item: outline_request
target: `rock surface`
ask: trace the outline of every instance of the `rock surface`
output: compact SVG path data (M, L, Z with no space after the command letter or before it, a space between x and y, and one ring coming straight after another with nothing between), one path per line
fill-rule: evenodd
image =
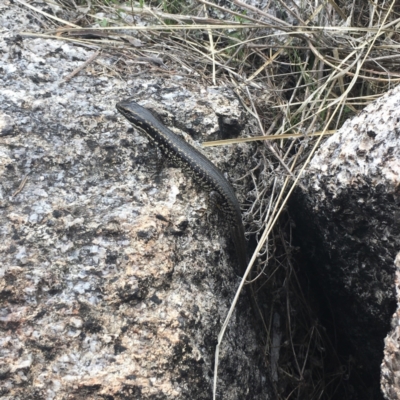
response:
M381 367L381 383L382 391L386 399L391 400L395 400L400 399L400 344L400 301L398 299L397 303L397 308L392 318L391 325L391 330L385 339L384 352L384 358ZM396 285L396 297L400 300L400 253L398 253L395 260L396 272L396 277L395 281Z
M302 244L312 268L307 272L321 289L321 311L330 322L329 327L340 351L347 353L349 361L348 377L357 376L364 382L366 390L364 398L380 398L379 387L380 366L383 356L383 341L390 328L390 320L396 304L394 260L400 248L400 150L400 86L367 107L357 116L347 121L339 131L324 143L313 158L302 182L308 188L306 192L299 190L292 204L292 214L303 239ZM382 380L386 398L392 398L387 387L386 378ZM397 318L393 325L398 328L399 323ZM399 343L395 345L399 356Z
M18 4L6 1L1 7L0 18L0 228L2 240L0 244L0 398L5 399L81 399L96 398L119 399L210 399L216 338L239 281L235 268L236 258L227 232L216 227L216 217L208 217L206 198L178 169L166 168L157 174L156 153L146 138L135 132L115 110L115 102L132 95L143 105L155 108L168 126L182 128L199 140L222 132L239 133L244 122L244 115L235 96L229 91L216 88L207 88L174 72L157 79L145 73L135 79L117 74L120 56L101 56L68 82L62 80L93 55L95 51L62 41L18 37L19 31L38 31L44 17ZM244 297L231 323L222 348L218 392L221 399L268 399L272 396L247 301ZM244 159L244 147L207 150L208 155L225 171ZM49 12L49 5L34 3ZM239 163L236 177L242 173Z

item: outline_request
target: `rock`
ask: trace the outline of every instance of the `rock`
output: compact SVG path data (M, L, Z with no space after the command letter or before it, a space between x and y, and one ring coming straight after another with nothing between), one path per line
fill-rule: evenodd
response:
M5 114L0 114L0 137L3 136L9 135L13 133L14 125L14 123L12 119L9 115Z
M395 293L395 270L394 261L400 246L400 151L400 119L398 111L400 107L400 86L367 107L357 116L347 121L340 130L325 142L314 156L302 180L306 190L299 189L291 202L292 210L303 249L308 256L308 261L312 266L308 273L320 295L320 306L324 320L338 344L338 354L346 354L350 364L355 365L349 372L349 376L358 376L365 386L364 398L382 398L379 392L380 366L383 355L383 341L390 328L390 320L398 298ZM388 395L389 391L385 388L385 396L390 399L395 398ZM398 328L398 318L394 324ZM384 388L388 383L382 382Z
M391 328L385 339L384 346L384 357L381 366L381 385L382 391L386 399L391 400L400 399L400 351L399 345L400 341L400 303L397 299L397 307L396 312L392 315ZM398 253L395 260L396 272L396 277L395 281L396 287L396 296L398 300L400 297L400 253Z
M154 107L167 126L183 129L197 140L218 135L224 120L239 131L245 119L237 98L231 90L203 87L200 82L188 81L176 74L156 79L144 72L141 77L103 75L103 65L116 66L120 56L99 55L102 66L92 63L66 82L62 80L94 54L92 50L59 40L18 37L19 32L39 31L37 20L43 17L14 1L2 6L0 46L0 112L9 116L14 124L14 134L0 137L0 215L1 237L0 294L2 301L0 316L2 359L0 374L2 399L128 398L137 399L211 399L212 373L217 336L239 282L236 272L236 257L227 232L219 228L215 215L209 222L205 196L178 168L165 168L157 174L156 153L149 141L131 127L115 110L116 102L133 95L143 105ZM222 348L218 390L225 399L271 399L271 392L247 298L243 296L231 322ZM206 151L208 155L226 172L246 151L240 147ZM233 173L240 175L245 166L239 164ZM44 3L35 3L35 7L49 7Z

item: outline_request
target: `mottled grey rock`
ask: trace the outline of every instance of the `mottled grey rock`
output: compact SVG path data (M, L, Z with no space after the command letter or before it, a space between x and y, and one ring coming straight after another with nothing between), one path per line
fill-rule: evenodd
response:
M396 271L396 277L395 281L396 287L397 308L392 317L391 325L391 329L385 339L384 346L384 358L381 367L381 385L382 391L386 399L391 400L395 400L400 399L400 301L399 303L400 295L400 253L398 253L395 261Z
M235 266L236 260L227 231L218 228L215 215L209 222L205 195L178 169L166 168L157 174L156 153L147 139L131 128L115 109L115 102L132 95L142 104L154 108L167 125L184 129L196 140L216 136L229 124L226 134L237 133L245 121L239 102L230 90L204 87L175 74L163 79L144 74L140 78L102 73L105 65L114 66L120 57L102 56L67 82L62 80L93 55L94 51L57 40L18 37L19 31L38 31L39 13L32 19L31 10L7 1L0 12L0 113L11 117L13 129L0 138L0 299L0 398L12 400L33 398L48 399L84 398L143 399L211 399L213 361L217 335L239 282ZM245 295L231 321L222 349L218 391L222 399L272 399L255 329ZM225 172L235 164L236 178L246 166L238 162L244 154L245 146L206 151ZM35 2L35 8L49 6Z
M3 136L12 134L14 127L14 123L12 119L9 115L5 114L0 114L0 136Z
M321 308L331 323L329 329L338 336L339 351L347 351L355 360L357 374L368 381L364 385L379 397L379 368L383 355L383 340L390 327L390 318L395 309L396 299L394 287L394 259L400 248L400 195L399 191L400 175L400 88L398 87L367 107L357 116L347 121L339 131L325 142L314 156L302 180L307 191L299 189L292 202L292 214L301 233L303 250L308 254L312 268L309 274L321 290Z

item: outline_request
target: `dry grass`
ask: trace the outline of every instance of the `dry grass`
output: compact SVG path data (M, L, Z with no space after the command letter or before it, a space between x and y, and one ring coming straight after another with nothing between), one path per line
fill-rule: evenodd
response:
M143 70L160 75L178 73L197 80L199 76L206 84L227 85L234 89L252 118L248 131L251 136L274 135L276 140L263 141L254 157L254 167L246 178L252 182L253 189L248 196L246 215L248 234L256 237L258 245L248 269L248 279L254 280L254 291L265 294L268 307L261 312L264 321L265 359L270 369L279 399L332 399L342 389L341 382L352 372L335 357L335 350L314 315L293 264L294 252L291 241L291 223L285 209L288 198L297 184L299 177L326 134L334 132L347 119L400 81L400 34L400 5L394 0L383 1L347 0L269 0L264 2L262 10L237 0L222 1L217 5L205 0L162 0L150 3L122 2L107 0L92 0L89 5L85 0L52 0L63 8L79 12L76 21L66 21L47 14L47 31L37 35L72 41L80 45L121 56L112 73L141 74ZM146 47L140 47L140 39L146 39ZM250 272L251 266L257 258L255 269ZM324 364L329 355L330 365Z

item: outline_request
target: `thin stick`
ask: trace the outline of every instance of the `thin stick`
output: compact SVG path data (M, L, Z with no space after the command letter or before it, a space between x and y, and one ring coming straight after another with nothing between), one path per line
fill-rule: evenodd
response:
M14 197L20 193L23 189L27 181L29 173L27 174L26 174L19 186L14 192L15 193L12 193L11 197Z
M64 78L63 77L63 82L67 82L70 80L88 65L97 58L100 53L100 51L95 52L90 58L78 67L72 72Z
M276 140L296 138L305 138L313 136L330 135L336 132L336 130L328 130L321 132L322 131L306 134L284 134L274 135L258 136L242 138L231 139L211 141L204 142L200 145L203 147L210 147L226 145L240 143L250 142L254 141L271 140Z
M15 0L19 3L47 17L51 19L53 19L66 25L68 25L75 28L79 28L81 27L72 23L59 18L53 15L47 13L39 9L20 0Z

